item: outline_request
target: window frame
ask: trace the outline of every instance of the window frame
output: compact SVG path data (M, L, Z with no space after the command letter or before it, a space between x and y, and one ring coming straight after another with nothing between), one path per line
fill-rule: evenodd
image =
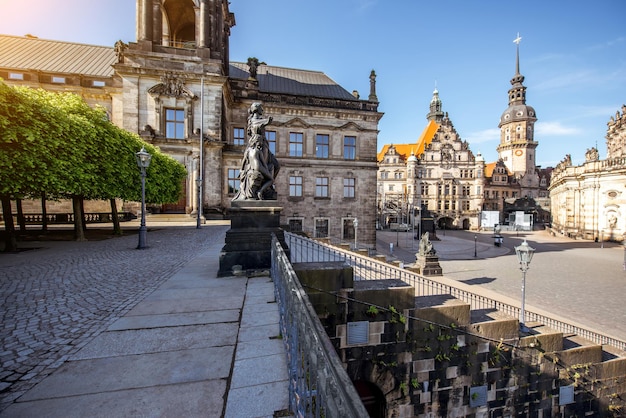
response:
M330 156L330 135L326 134L316 134L316 145L315 149L316 153L316 158L323 159L328 159Z
M356 160L356 136L352 136L348 135L343 137L343 158L346 160ZM348 144L346 140L351 139L354 141L353 144Z
M165 133L165 138L168 139L180 140L185 139L185 124L186 126L185 110L184 108L172 107L166 107L164 109L165 119L164 117ZM174 127L174 136L170 136L170 127ZM169 114L170 112L174 112L174 119L170 119ZM182 117L179 121L178 116ZM179 128L182 132L178 132ZM178 136L179 133L183 136Z
M299 198L303 196L303 176L291 175L289 177L289 197Z
M304 136L302 132L289 132L289 156L291 157L302 158L304 155Z

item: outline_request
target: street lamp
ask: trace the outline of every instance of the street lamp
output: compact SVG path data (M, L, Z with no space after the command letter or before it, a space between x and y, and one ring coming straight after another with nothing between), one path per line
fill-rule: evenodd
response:
M474 249L474 258L478 257L477 256L477 236L475 233L474 238L474 244L475 242Z
M139 230L139 240L137 249L142 249L146 248L146 225L145 192L145 185L146 171L151 161L151 156L143 146L140 151L136 153L137 164L140 169L141 173L141 222Z
M196 182L198 190L198 199L197 220L197 229L201 229L201 221L203 204L202 199L202 187L203 179L200 177L196 179Z
M353 222L354 232L355 236L354 249L357 250L357 239L358 229L357 231L358 225L358 219L356 218L354 218Z
M522 244L514 248L523 274L521 292L522 290L521 303L521 307L519 319L520 327L521 331L526 332L529 330L525 325L525 290L526 272L528 269L534 253L535 249L529 246L525 239Z

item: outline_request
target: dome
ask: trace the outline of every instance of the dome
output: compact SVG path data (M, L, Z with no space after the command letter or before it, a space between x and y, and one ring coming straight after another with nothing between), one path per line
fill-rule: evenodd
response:
M484 159L481 153L479 151L474 159L478 162L484 162Z
M408 157L407 162L417 162L418 160L416 156L413 153Z
M523 104L516 104L508 107L503 113L500 119L500 125L514 121L527 120L531 120L535 121L537 119L535 111L533 107Z

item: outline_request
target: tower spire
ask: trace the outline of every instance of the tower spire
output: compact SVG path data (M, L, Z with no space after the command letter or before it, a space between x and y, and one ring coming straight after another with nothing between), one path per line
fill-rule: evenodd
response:
M512 42L516 43L516 75L518 75L520 74L519 59L519 45L522 39L518 31L517 36L517 38Z

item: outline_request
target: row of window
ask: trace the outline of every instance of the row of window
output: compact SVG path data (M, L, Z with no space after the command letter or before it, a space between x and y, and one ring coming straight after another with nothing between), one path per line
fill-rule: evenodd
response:
M314 218L313 232L314 238L326 238L330 237L330 232L331 218L323 218ZM349 217L340 219L341 225L341 240L350 240L354 239L355 235L354 218ZM307 229L304 223L304 218L288 218L287 220L290 232L305 232Z
M418 178L432 178L433 169L422 169L418 171ZM460 169L460 178L474 178L474 169ZM393 172L393 179L400 179L404 178L404 172L400 171L395 171L397 172ZM386 171L380 171L380 179L390 179L390 172Z
M289 197L302 197L304 192L304 176L289 176ZM315 177L315 197L322 198L330 198L330 179L327 177ZM239 169L228 169L228 193L233 194L237 193L240 187L240 181L239 177L240 171ZM343 198L355 198L356 186L356 178L343 178Z
M304 135L300 132L289 132L288 156L293 157L304 157ZM327 134L316 134L315 151L315 158L328 159L330 156L330 136ZM352 160L356 159L356 136L344 136L343 141L343 159ZM246 145L245 130L242 128L234 128L233 135L234 145ZM271 153L276 154L276 131L266 131L266 137L268 141Z
M50 82L54 84L66 84L67 82L66 77L60 76L50 76ZM8 79L13 80L24 81L26 76L22 73L9 72ZM106 82L101 80L91 80L91 87L105 87Z

